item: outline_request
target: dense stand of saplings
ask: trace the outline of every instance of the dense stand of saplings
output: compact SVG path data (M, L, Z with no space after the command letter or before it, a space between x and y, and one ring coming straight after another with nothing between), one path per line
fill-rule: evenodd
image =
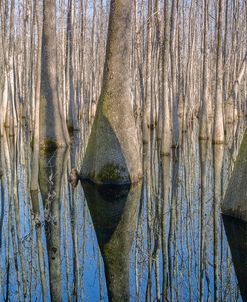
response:
M150 142L149 130L156 129L158 140L160 140L160 153L165 155L170 153L170 147L179 144L179 132L186 130L192 118L198 118L200 125L199 137L203 139L210 139L216 143L222 143L224 139L224 126L245 115L246 111L246 24L247 6L245 1L223 1L204 0L198 1L136 0L126 4L131 10L130 23L122 39L128 41L129 49L125 59L130 69L127 74L130 93L128 100L132 105L130 109L134 115L139 141L145 144ZM103 70L107 54L106 47L110 47L115 41L107 43L108 25L110 6L118 7L118 1L100 0L62 1L24 2L21 6L15 1L4 0L0 5L1 22L0 67L2 75L0 85L0 104L1 108L0 127L1 136L7 128L9 135L14 135L16 127L24 123L36 141L40 132L39 145L48 147L65 145L69 143L68 131L85 130L85 139L88 139L95 115L98 101L102 95ZM122 18L116 21L121 26ZM122 82L120 73L118 85ZM210 123L214 125L211 132ZM110 69L107 74L113 75ZM116 52L120 50L116 44ZM110 40L115 39L114 34Z

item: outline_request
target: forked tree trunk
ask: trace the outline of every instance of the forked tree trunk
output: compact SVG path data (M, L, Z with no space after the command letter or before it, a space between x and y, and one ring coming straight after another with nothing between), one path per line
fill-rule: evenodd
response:
M105 65L103 80L103 85L92 129L81 170L81 174L82 178L88 178L97 183L124 183L137 182L141 176L141 166L136 126L133 114L131 100L131 77L129 65L129 58L131 51L131 26L132 0L112 0L111 2Z

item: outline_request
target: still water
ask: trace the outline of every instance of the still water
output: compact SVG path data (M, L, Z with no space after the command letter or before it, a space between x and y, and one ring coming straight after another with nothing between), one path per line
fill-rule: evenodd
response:
M220 206L239 147L244 129L242 122L226 130L226 144L222 146L212 146L208 141L198 142L198 128L195 121L187 132L181 133L181 144L178 149L174 149L170 157L159 158L154 131L150 154L144 160L145 171L143 181L138 184L130 186L97 186L87 182L80 183L74 189L69 182L68 177L72 167L79 169L85 147L84 141L78 132L69 151L62 149L52 153L41 153L39 161L39 191L30 193L31 167L31 155L30 140L24 128L18 129L15 137L10 137L6 134L1 138L0 157L0 301L185 301L242 301L247 298L245 286L247 247L241 245L247 236L247 225L238 225L226 217L223 221L220 211Z

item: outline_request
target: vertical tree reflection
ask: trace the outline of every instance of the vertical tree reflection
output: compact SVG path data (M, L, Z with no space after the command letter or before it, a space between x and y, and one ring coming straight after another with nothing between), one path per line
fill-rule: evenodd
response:
M246 221L245 221L225 215L223 215L223 220L226 233L231 252L232 258L236 273L241 294L243 301L247 301L247 289L246 285L247 275L247 225Z
M96 185L88 182L83 182L82 184L94 226L96 233L98 242L104 262L105 272L109 301L129 301L130 297L129 280L129 270L130 266L129 261L130 251L132 244L135 229L137 221L137 217L141 192L141 182L135 185L117 186Z
M201 230L200 235L200 275L199 273L200 279L200 301L204 301L204 278L206 261L205 257L206 257L205 245L206 241L205 242L206 236L206 213L205 209L206 203L207 194L206 196L207 188L206 186L207 182L207 164L208 146L208 142L205 140L201 140L199 146L200 150L200 154L201 182L201 191L200 202L201 200L200 209Z
M213 198L214 204L213 203L214 215L214 301L218 301L219 299L219 246L220 224L220 210L222 195L222 179L221 181L222 170L224 151L224 146L215 144L213 148L213 152L214 178Z
M60 249L61 243L61 219L60 215L61 201L61 192L65 174L68 155L68 150L65 148L60 148L53 152L41 151L39 161L39 182L43 203L44 210L46 243L48 256L50 289L51 301L62 301L62 282L61 259L61 253Z
M228 146L211 146L210 141L198 141L198 132L191 126L189 136L184 132L182 143L178 149L173 149L170 156L161 156L154 136L151 140L153 145L144 161L145 167L144 184L123 187L97 186L87 183L83 183L85 195L81 187L67 182L67 173L78 167L83 156L78 145L73 141L70 160L67 160L67 149L59 149L51 153L41 151L36 165L30 165L31 159L29 146L22 146L25 139L20 131L20 141L4 133L0 140L0 217L0 301L107 301L106 290L110 301L152 301L211 301L214 297L220 301L230 300L235 301L241 300L237 285L238 281L243 299L246 299L244 284L246 273L244 224L238 228L238 223L232 222L230 227L225 226L232 256L220 221L220 208L222 193L226 187L239 144L239 139L234 137L230 128ZM239 187L234 184L239 189L229 191L229 206L237 206L238 202L244 205L244 198L236 198L236 192L241 193ZM242 161L235 173L237 185L240 179L239 173L246 170ZM28 192L31 187L31 204ZM239 126L238 133L245 130ZM131 247L134 236L135 238L132 252Z

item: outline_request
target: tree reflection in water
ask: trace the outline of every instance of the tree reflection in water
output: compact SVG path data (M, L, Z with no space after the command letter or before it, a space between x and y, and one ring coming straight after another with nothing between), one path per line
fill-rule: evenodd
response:
M38 190L30 192L31 164L31 150L28 136L20 130L14 138L5 134L1 137L0 154L0 301L136 301L212 301L214 297L221 301L239 301L246 299L245 288L241 280L245 280L245 245L241 246L246 236L246 227L233 223L228 227L224 217L227 238L221 219L219 207L229 179L243 133L241 124L236 130L229 130L228 140L224 149L219 152L208 142L198 142L198 128L194 126L182 136L181 145L169 156L162 158L158 155L154 135L152 143L152 154L148 157L150 161L142 184L122 187L103 187L84 182L75 188L68 183L68 176L72 167L80 167L83 156L81 139L74 138L73 144L70 150L59 149L51 154L41 152L39 162L39 179Z

